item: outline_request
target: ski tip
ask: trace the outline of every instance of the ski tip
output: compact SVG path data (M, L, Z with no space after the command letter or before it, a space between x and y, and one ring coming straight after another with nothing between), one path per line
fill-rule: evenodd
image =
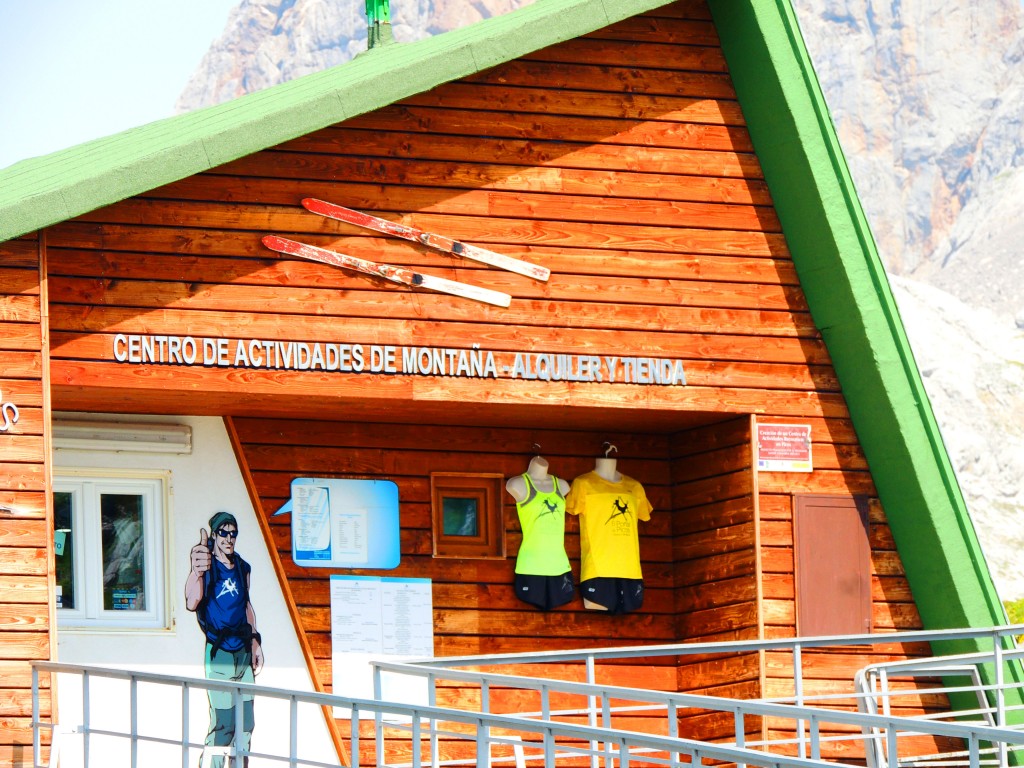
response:
M303 198L301 201L302 206L309 209L313 206L324 203L318 199L309 197L307 198Z
M266 235L260 240L264 245L274 251L276 245L280 244L282 239L278 236L274 235Z

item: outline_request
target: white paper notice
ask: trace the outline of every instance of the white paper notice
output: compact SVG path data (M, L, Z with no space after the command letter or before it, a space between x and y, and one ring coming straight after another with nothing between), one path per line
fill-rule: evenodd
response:
M373 699L373 684L371 660L433 657L433 622L431 580L427 579L411 579L331 575L330 583L332 632L333 691L336 695ZM427 704L426 680L388 673L382 675L382 699L387 700ZM339 710L336 716L347 717L349 712Z
M296 549L314 552L330 551L331 543L329 488L322 486L307 485L296 487L293 491L293 536Z
M335 520L333 556L336 559L348 562L361 562L367 559L368 549L367 545L369 518L368 509L352 509L337 514Z

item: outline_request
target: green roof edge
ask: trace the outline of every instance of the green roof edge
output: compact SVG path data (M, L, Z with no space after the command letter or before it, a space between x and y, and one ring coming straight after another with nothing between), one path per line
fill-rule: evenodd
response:
M341 65L218 105L156 122L38 158L23 161L0 171L0 242L54 224L387 105L455 79L467 76L554 44L560 43L665 4L667 0L539 0L514 12L416 42L387 45L368 51Z
M726 59L810 309L829 351L898 548L925 629L984 627L1006 623L1004 612L923 385L891 290L789 0L709 0Z

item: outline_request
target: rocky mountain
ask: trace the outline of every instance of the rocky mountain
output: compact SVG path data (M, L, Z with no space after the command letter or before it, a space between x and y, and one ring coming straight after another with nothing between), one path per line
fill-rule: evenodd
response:
M1024 127L1024 7L1019 0L937 0L928 3L902 0L793 0L801 27L880 252L890 274L903 321L986 556L1003 600L1024 598L1024 565L1019 556L1024 539L1019 522L1024 511L1024 292Z
M179 113L221 102L345 62L366 49L367 23L364 3L360 0L242 0L229 17L223 34L211 47L186 85L176 104ZM534 1L526 0L396 0L390 7L393 37L397 42L411 42L514 10Z
M1024 7L1019 0L937 0L928 3L909 0L794 0L800 23L878 245L891 273L911 276L944 288L969 304L1013 316L1024 310L1024 270L1017 247L1023 225L1009 204L1024 188Z
M1024 541L1024 530L1015 525L1024 511L1024 306L1024 116L1024 8L1020 0L884 0L792 0L861 198L886 265L924 381L1002 598L1024 598L1024 565L1017 556ZM365 49L366 20L359 0L242 0L182 93L176 108L181 112L216 103L346 61ZM529 5L530 0L391 0L393 32L396 41L411 41Z
M977 532L1002 598L1006 600L1024 598L1024 526L1020 525L1024 504L1021 485L1024 469L1024 334L990 310L968 305L943 290L913 279L890 275L890 279L923 380Z

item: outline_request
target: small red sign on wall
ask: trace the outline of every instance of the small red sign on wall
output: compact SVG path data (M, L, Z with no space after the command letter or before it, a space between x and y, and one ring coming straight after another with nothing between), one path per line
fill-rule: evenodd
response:
M811 472L813 468L812 463L810 425L780 424L756 424L757 467L759 471L792 472Z

